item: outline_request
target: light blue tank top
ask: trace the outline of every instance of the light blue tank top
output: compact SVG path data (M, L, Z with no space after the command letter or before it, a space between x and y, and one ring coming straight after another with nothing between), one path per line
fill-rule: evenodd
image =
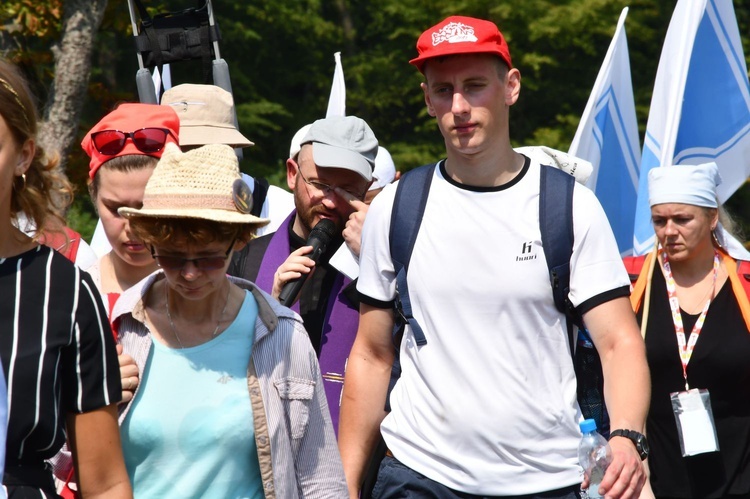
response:
M173 349L154 341L137 396L121 428L122 442L126 465L136 498L263 498L263 492L254 434L253 418L246 378L254 335L254 327L258 312L256 300L248 292L236 320L221 334L207 343L191 348Z

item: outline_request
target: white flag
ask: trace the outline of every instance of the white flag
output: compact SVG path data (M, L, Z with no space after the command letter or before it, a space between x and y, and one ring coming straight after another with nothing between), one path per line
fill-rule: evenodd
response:
M337 51L334 55L335 61L335 68L329 99L326 117L341 116L341 117L345 116L346 102L346 90L343 70L341 62L341 53Z
M646 253L654 246L654 233L650 220L650 210L648 200L648 173L651 168L673 164L699 164L712 161L716 162L723 180L718 189L719 201L723 203L742 185L750 173L750 90L745 60L734 10L731 0L679 0L672 17L658 66L642 156L636 212L634 242L636 255Z
M155 67L153 71L152 78L153 84L154 82L155 93L157 97L157 104L160 100L160 95L162 94L162 90L164 91L168 90L172 87L171 74L171 69L169 64L163 64L163 74L160 74L158 67Z
M638 171L640 160L640 147L632 86L628 47L624 24L628 11L627 7L622 10L612 41L606 54L569 151L570 155L587 160L593 165L593 172L586 185L595 192L607 215L622 255L632 254L633 238L633 228L638 185Z

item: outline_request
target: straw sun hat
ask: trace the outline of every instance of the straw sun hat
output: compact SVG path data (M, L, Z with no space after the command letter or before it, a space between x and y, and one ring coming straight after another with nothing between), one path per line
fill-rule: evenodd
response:
M241 178L237 157L233 149L229 145L211 144L184 153L174 144L167 144L161 158L146 185L141 209L123 207L118 209L118 213L126 218L145 217L172 218L194 218L226 223L255 224L258 228L266 225L271 221L250 214L252 206L252 195L248 187Z

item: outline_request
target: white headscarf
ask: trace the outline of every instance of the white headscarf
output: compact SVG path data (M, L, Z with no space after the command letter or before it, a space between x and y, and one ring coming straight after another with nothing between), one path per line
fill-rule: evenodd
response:
M649 206L667 203L678 203L711 208L718 208L716 193L716 186L722 182L716 163L712 162L699 165L677 165L654 168L649 171Z
M649 203L651 207L659 204L670 203L678 203L710 208L719 208L715 187L721 183L721 178L716 163L712 162L697 165L673 165L654 168L649 171ZM736 259L750 260L750 252L719 223L714 233L719 245L731 256Z
M371 190L382 188L394 181L396 174L396 167L390 154L386 149L379 145L375 161L375 166L372 174L373 178L373 182L369 188Z

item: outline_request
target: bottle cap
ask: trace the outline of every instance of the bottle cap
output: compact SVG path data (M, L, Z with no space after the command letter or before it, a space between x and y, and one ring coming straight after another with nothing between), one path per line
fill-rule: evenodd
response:
M594 419L587 419L579 423L579 426L582 433L588 433L594 431L596 431L597 427L596 422Z

